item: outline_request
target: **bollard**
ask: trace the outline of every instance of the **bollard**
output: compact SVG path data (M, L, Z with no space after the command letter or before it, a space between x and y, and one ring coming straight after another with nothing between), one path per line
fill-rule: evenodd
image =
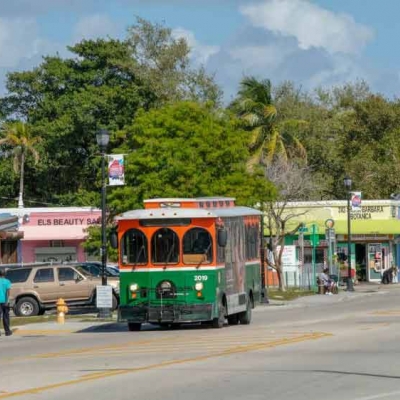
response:
M57 323L60 324L64 324L65 322L65 315L68 311L68 308L64 300L65 299L59 298L57 301L56 306L57 304Z

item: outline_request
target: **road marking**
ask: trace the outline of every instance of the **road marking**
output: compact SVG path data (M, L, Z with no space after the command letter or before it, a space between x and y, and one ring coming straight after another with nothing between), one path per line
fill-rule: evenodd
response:
M176 337L166 337L162 338L150 339L140 341L136 341L126 342L122 344L106 346L97 346L85 348L76 349L72 350L67 350L59 352L47 353L35 355L30 356L30 358L50 358L61 357L67 355L77 355L87 353L98 353L103 350L111 350L126 349L127 346L140 345L146 344L163 341L169 341Z
M76 332L73 330L25 330L17 329L13 331L14 336L15 335L23 336L36 335L53 335L68 334Z
M400 314L400 310L387 310L383 311L376 311L371 313L371 315L380 316L399 316Z
M109 371L99 372L83 375L82 377L44 386L17 391L4 394L0 394L0 399L15 397L30 394L36 394L58 388L64 387L115 376L167 367L186 363L204 361L210 359L259 350L265 350L269 348L273 348L279 346L319 339L332 336L330 333L316 332L317 333L305 334L299 337L289 338L285 338L267 342L234 347L218 352L211 354L176 360L165 361L155 364L140 367L125 369L120 369Z

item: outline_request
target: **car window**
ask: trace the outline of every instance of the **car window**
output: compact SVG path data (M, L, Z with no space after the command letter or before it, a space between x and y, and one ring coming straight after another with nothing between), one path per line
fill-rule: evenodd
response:
M54 282L54 273L53 268L47 268L45 269L40 269L36 272L34 280L35 283L42 282Z
M24 268L26 269L11 270L7 270L6 274L6 278L10 280L12 284L13 283L18 283L25 282L28 278L30 274L32 269L30 268Z
M91 265L93 266L89 266L89 271L92 275L96 276L100 276L100 268L96 266Z
M109 276L119 277L117 276L119 276L119 272L113 268L111 267L107 267L107 272Z
M74 269L70 268L59 268L58 271L58 277L59 281L75 281L77 277L77 273Z

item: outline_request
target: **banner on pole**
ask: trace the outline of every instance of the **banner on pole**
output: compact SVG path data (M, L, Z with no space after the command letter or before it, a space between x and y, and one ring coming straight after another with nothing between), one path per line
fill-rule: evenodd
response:
M124 173L124 155L120 154L113 154L108 156L108 169L109 185L112 186L125 185L124 178L125 178Z
M353 211L357 211L361 210L361 192L351 192L351 208Z

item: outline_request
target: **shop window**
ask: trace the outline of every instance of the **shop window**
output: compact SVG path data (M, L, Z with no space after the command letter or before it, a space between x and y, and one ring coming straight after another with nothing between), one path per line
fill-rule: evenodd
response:
M64 241L62 240L51 240L50 243L50 247L64 247Z

